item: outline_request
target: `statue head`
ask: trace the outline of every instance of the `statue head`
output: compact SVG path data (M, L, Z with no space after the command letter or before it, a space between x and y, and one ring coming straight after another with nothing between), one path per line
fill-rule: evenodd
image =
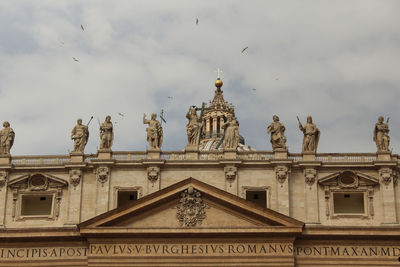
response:
M229 114L227 116L227 121L231 121L232 120L232 116L233 115Z
M7 127L6 128L10 126L9 122L8 121L4 121L3 123L3 127Z
M151 120L155 120L157 118L157 114L155 113L154 112L151 116Z
M77 124L80 125L82 125L82 119L80 118L77 119Z
M106 116L105 120L106 122L110 122L111 120L111 116L107 115L109 116Z
M312 117L311 116L307 116L307 123L312 123Z
M273 121L275 122L279 122L279 117L276 115L273 116Z
M384 119L383 116L379 116L378 121L379 123L383 123Z

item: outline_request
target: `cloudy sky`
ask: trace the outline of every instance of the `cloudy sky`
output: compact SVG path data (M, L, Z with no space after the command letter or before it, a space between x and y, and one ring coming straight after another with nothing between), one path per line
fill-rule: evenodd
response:
M391 145L395 154L400 152L400 48L400 1L395 0L279 1L121 1L59 0L17 1L0 1L0 121L8 120L16 133L16 140L11 152L15 155L36 154L65 154L74 147L69 134L80 116L86 124L93 115L86 153L95 153L99 144L98 120L103 121L106 115L111 115L115 128L115 139L113 150L146 150L145 127L141 122L143 114L159 113L163 108L167 122L164 126L164 150L182 150L186 144L185 126L187 122L185 115L189 106L208 102L214 95L217 68L222 68L224 98L235 105L236 114L240 123L240 133L246 138L246 143L258 150L271 150L269 138L266 134L266 127L276 113L286 126L286 132L290 152L300 152L302 135L298 128L296 115L303 121L310 114L321 131L319 152L376 152L372 136L373 128L379 115L390 117ZM247 46L247 51L240 53Z

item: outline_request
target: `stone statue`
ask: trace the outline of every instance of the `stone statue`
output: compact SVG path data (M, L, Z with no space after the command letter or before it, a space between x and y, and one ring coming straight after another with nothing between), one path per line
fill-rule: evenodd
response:
M278 148L282 149L286 149L286 138L284 134L285 130L285 126L281 123L280 124L279 117L276 115L273 116L273 121L267 128L267 133L271 134L270 140L272 145L273 150Z
M307 119L307 123L303 126L300 121L298 117L297 117L299 124L299 128L304 134L303 142L302 147L302 152L316 152L319 140L320 134L320 132L316 125L312 123L312 117L308 115Z
M201 122L199 122L199 116L197 115L195 107L190 107L188 113L187 111L186 118L189 120L186 126L187 135L188 141L188 146L195 147L197 146L198 138L201 128Z
M113 135L113 125L111 121L111 116L106 116L105 120L100 126L100 149L110 149L112 145L114 136Z
M376 143L377 148L378 152L383 151L389 151L389 145L390 141L389 132L389 118L388 118L386 123L385 124L384 119L381 115L378 119L378 123L375 124L373 139Z
M239 141L239 124L235 117L234 119L229 113L227 116L227 120L226 122L222 124L221 128L224 129L224 149L235 149L238 147Z
M88 140L89 136L88 126L82 124L82 119L79 118L77 121L77 124L73 129L71 133L71 139L74 140L74 147L73 152L81 152L83 153Z
M143 118L143 124L149 124L149 126L146 130L147 134L147 141L149 142L150 148L151 149L160 149L162 145L163 139L163 131L160 122L156 120L157 115L154 112L151 116L151 120L146 120L146 116L144 113Z
M10 150L14 142L15 134L12 128L10 128L10 125L8 121L5 121L3 124L4 129L0 130L0 155L6 155L10 154Z

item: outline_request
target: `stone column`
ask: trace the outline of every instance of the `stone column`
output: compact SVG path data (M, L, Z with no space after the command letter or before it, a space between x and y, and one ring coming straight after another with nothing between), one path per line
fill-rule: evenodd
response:
M96 203L95 214L98 215L108 211L109 209L109 205L110 183L110 167L106 166L100 166L95 169L96 181L97 179L96 188L97 186L96 195Z
M317 176L317 170L314 168L305 168L303 174L304 172L305 185L304 189L305 193L305 203L306 221L304 222L311 224L315 224L320 223L319 220L318 191Z
M5 223L5 219L7 203L7 187L8 175L8 171L3 169L4 170L0 170L0 228L4 228Z
M81 215L81 210L82 188L82 183L83 185L82 178L82 170L79 168L71 168L69 172L69 186L68 190L69 198L67 220L65 224L66 225L72 226L76 225L80 223Z
M226 191L232 194L237 195L238 195L238 182L237 167L234 166L236 165L227 165L224 167L225 181L225 187Z
M288 216L290 216L289 211L289 184L288 180L289 176L289 168L286 166L282 165L280 166L276 166L275 169L276 176L277 182L276 181L277 189L276 187L277 197L277 206L278 212L279 212Z
M217 116L213 117L213 131L212 135L215 136L217 135L217 117L215 117Z
M397 173L392 169L387 167L383 167L379 169L380 186L380 190L382 198L383 215L383 219L382 224L397 224L396 208L395 189L395 185L397 178Z
M210 131L210 119L209 116L206 120L206 136L210 135L211 134Z
M147 178L148 176L147 183L147 194L150 194L160 190L161 182L161 171L160 167L156 166L149 166L147 169Z

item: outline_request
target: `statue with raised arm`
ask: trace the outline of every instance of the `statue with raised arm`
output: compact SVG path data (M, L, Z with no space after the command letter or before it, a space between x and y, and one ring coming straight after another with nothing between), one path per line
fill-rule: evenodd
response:
M239 124L236 118L232 117L232 115L228 114L227 117L227 121L222 124L221 127L224 131L224 149L235 149L238 147L239 143Z
M163 137L163 131L160 122L156 120L157 115L154 112L151 116L151 120L146 120L146 114L143 115L143 124L147 124L149 125L147 129L146 128L147 136L147 140L149 143L151 149L160 149L162 145Z
M114 136L113 133L113 125L111 121L111 116L106 116L105 120L100 126L100 149L111 149L111 148L113 141Z
M74 142L74 148L72 152L81 152L83 153L88 140L89 136L88 126L82 124L82 119L79 118L77 121L77 124L73 129L71 133L71 138Z
M201 126L201 122L199 122L199 116L197 115L196 108L194 107L190 107L188 112L186 114L186 118L189 120L186 126L187 135L188 141L188 146L192 147L196 147L198 144L197 145L198 139L198 135L200 134Z
M285 130L285 126L279 121L279 117L276 115L273 116L273 121L267 128L267 133L270 133L270 139L272 146L273 149L286 149L286 138L284 134Z
M3 124L4 129L0 130L0 155L8 155L10 154L10 150L14 142L15 134L12 128L10 128L10 125L8 121L5 121Z
M378 119L378 123L375 124L373 139L376 143L377 148L378 152L385 151L389 151L390 136L389 135L389 118L388 118L386 123L385 124L384 119L381 115Z
M308 115L307 119L307 123L304 125L302 125L298 117L297 117L299 124L299 128L303 133L304 134L302 148L302 152L316 152L319 141L320 133L319 129L316 126L312 121L312 117Z

